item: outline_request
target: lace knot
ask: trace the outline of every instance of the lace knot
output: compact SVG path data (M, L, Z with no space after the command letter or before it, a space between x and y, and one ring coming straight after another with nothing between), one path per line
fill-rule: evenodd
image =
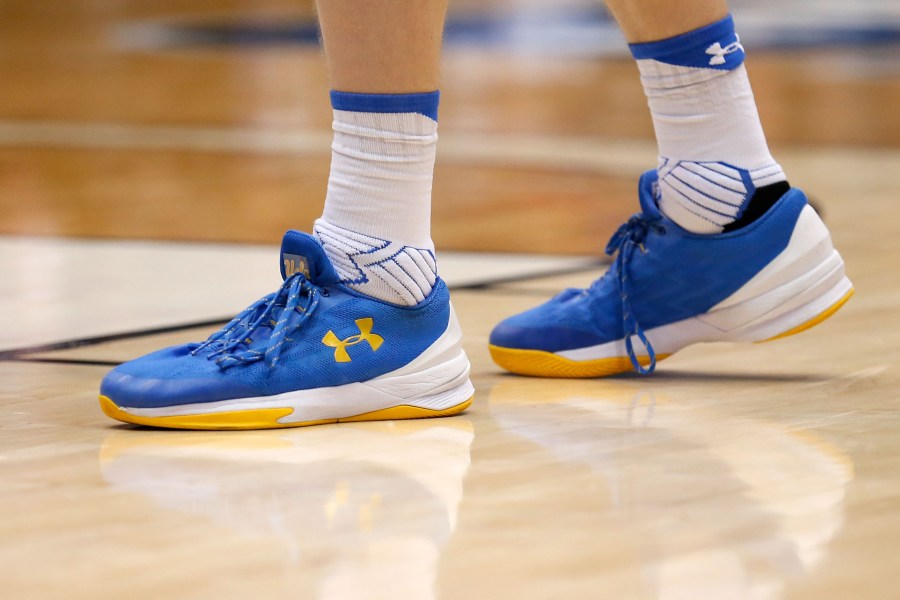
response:
M240 313L220 330L191 351L193 356L204 350L210 350L207 359L214 360L221 370L225 370L236 365L266 360L270 368L274 367L279 359L290 333L301 327L318 305L322 290L299 272L293 274L286 279L279 290L262 298ZM252 347L255 334L262 329L271 329L264 347L259 349ZM277 318L274 310L283 307Z
M650 232L665 233L665 229L658 221L651 220L641 213L633 216L614 233L606 247L606 253L611 256L616 255L614 266L617 271L622 310L621 315L626 349L633 367L639 374L650 374L656 369L656 355L651 343L646 336L635 315L630 301L628 267L635 249L639 249L642 253L646 253L645 240ZM632 340L634 336L638 338L647 350L649 362L646 367L640 364Z

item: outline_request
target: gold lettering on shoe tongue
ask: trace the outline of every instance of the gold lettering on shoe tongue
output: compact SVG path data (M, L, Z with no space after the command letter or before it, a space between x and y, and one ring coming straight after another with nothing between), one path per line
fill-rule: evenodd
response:
M307 261L305 257L298 255L284 254L283 257L285 279L297 273L301 273L308 278L310 277L310 273Z
M374 322L373 318L362 318L354 321L360 333L341 340L330 329L321 341L324 345L335 348L334 357L336 362L343 363L352 361L346 347L355 345L364 341L368 343L373 352L378 350L384 340L381 336L371 332Z

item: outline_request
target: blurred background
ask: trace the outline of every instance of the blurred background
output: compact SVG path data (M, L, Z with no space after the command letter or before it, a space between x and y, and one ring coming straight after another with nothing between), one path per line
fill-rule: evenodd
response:
M0 234L76 237L276 243L285 228L308 229L321 210L328 170L331 114L312 1L295 0L0 0ZM434 237L439 249L595 254L618 222L635 209L636 176L656 160L652 129L636 70L620 34L600 4L586 0L452 0L446 33L438 163L435 182ZM859 154L896 150L900 142L900 4L894 0L734 0L733 4L761 114L774 154L797 149ZM798 182L824 204L854 200L835 197L812 181Z
M401 598L580 598L896 600L900 433L900 287L891 276L900 258L900 0L732 0L753 84L774 155L823 212L859 293L837 317L812 333L774 344L688 348L653 377L563 381L505 377L488 358L488 335L495 323L571 286L585 287L601 273L600 252L616 226L637 208L636 177L656 164L656 148L637 70L618 31L600 5L588 0L449 0L434 208L434 239L463 327L478 397L472 411L453 419L351 424L282 432L178 433L116 427L96 409L97 385L110 366L164 346L202 339L278 281L276 246L286 228L308 229L322 210L330 157L331 107L311 0L0 0L0 406L0 598L359 598L359 589Z

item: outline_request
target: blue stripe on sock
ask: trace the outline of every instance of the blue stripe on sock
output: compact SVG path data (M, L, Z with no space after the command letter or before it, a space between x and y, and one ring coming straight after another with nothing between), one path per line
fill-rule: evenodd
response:
M439 91L424 93L402 94L372 94L344 92L332 90L330 93L332 106L336 110L377 113L418 113L437 121L439 100L440 95Z
M659 41L628 45L635 59L652 59L660 62L687 67L716 69L721 70L733 70L743 63L745 55L744 50L735 31L733 17L729 14L726 18L707 26L674 37Z

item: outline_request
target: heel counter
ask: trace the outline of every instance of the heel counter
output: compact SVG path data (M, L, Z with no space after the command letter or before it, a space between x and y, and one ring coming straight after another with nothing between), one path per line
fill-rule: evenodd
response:
M806 203L799 214L788 244L783 251L749 281L733 294L711 309L710 312L737 305L788 283L815 269L818 265L829 260L835 252L830 234L824 223L812 207Z

